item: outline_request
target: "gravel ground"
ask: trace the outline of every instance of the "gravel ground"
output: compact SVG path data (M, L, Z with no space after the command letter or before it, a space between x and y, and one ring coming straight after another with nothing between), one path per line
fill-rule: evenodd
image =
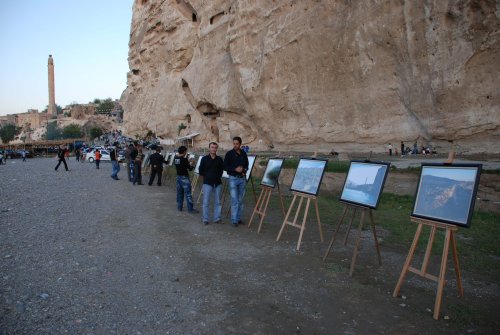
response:
M163 186L134 186L125 180L126 172L122 169L119 182L110 179L111 165L103 162L99 171L90 163L69 162L71 171L54 171L55 159L37 158L26 161L10 160L0 168L0 334L337 334L417 334L496 333L498 329L499 294L497 285L464 275L466 298L456 298L452 279L446 290L442 310L447 319L433 321L430 309L434 303L434 286L418 279L409 280L403 287L404 299L396 299L391 296L406 254L382 247L383 267L377 267L372 246L362 248L354 278L348 277L351 249L339 247L325 264L321 259L327 245L320 244L315 223L308 225L300 252L294 251L299 232L289 227L279 243L275 241L281 223L278 209L271 209L264 231L257 235L255 225L250 229L228 225L202 225L199 216L176 211L175 190L172 179ZM251 201L245 211L245 220L251 213ZM332 229L325 230L325 240L330 240ZM466 312L456 311L452 306L467 307Z

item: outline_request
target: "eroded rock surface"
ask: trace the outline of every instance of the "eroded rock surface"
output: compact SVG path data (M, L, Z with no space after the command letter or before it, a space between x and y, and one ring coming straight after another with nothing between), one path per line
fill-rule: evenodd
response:
M296 150L369 150L382 151L390 141L397 148L401 139L411 146L416 139L419 145L431 145L442 151L449 149L451 140L464 152L499 152L500 128L500 4L496 1L452 0L418 1L289 1L169 0L165 1L135 0L130 39L128 86L122 96L126 125L130 134L156 130L160 136L168 138L197 133L196 144L204 146L212 139L229 148L232 136L242 136L245 143L256 149Z

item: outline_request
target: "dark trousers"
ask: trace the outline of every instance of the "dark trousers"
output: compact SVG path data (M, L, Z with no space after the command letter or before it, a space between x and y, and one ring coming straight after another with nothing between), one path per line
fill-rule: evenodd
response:
M64 158L59 158L59 161L55 168L56 172L59 166L60 166L61 162L64 164L66 171L68 171L68 167L66 162Z
M100 160L95 160L96 165L96 169L99 169Z
M140 161L134 161L134 171L133 184L137 183L140 184L142 183L141 164L143 163Z
M152 185L154 181L156 175L158 175L157 185L160 186L161 186L162 176L162 167L156 167L152 166L150 176L149 183L147 184Z

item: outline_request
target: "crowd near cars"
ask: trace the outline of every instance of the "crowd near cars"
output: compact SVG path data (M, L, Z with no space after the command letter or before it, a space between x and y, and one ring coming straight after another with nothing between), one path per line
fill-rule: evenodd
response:
M110 132L99 137L94 143L101 143L101 145L89 145L80 141L76 141L69 145L70 152L74 154L75 150L79 149L81 162L87 161L90 163L95 163L95 151L99 150L101 154L100 161L110 161L110 151L116 148L113 144L118 143L120 148L117 157L118 162L125 162L125 148L131 143L137 141L129 137L121 135L121 132ZM33 158L34 156L33 152L25 150L0 149L0 164L5 162L6 159L22 158L23 150L26 154L26 158ZM147 149L154 150L159 146L159 142L154 140L150 141L139 140L138 143ZM57 154L59 148L57 145L43 149L42 155L49 154ZM39 150L35 154L40 155Z

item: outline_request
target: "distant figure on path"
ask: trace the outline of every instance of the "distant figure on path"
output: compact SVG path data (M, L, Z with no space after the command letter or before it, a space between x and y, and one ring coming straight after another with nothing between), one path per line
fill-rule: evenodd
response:
M57 171L62 161L63 165L64 164L66 172L67 171L69 171L65 158L66 151L67 151L66 147L62 146L59 146L57 154L58 162L58 163L55 168L55 171Z
M74 152L76 160L77 161L81 160L80 159L80 150L79 148L75 148Z
M403 141L402 140L400 145L401 153L402 156L405 155L405 146Z
M132 182L133 174L134 173L131 173L132 168L131 165L132 160L131 158L131 154L134 148L135 147L131 144L126 148L125 153L125 158L127 170L128 181Z
M119 180L118 176L117 176L120 170L120 166L118 161L117 159L118 155L119 145L116 141L114 144L115 148L110 151L110 158L112 166L112 171L111 178L115 180Z
M99 150L97 148L95 151L95 157L96 169L99 169L100 160L101 158L101 154Z
M390 144L389 142L388 147L389 156L392 156L392 150L393 148L391 142Z
M26 150L22 150L22 154L21 152L22 157L22 161L25 162L26 160Z
M140 146L136 146L138 147L134 149L131 154L131 158L133 158L133 167L134 171L133 178L133 185L142 185L142 170L141 172L142 165L142 161L144 157L143 152L142 154L142 149Z
M157 146L156 151L156 152L151 155L149 159L150 164L151 168L150 178L148 184L150 187L153 183L156 175L158 175L157 185L161 187L162 175L163 167L163 163L169 164L168 163L160 153L162 148L158 147Z

